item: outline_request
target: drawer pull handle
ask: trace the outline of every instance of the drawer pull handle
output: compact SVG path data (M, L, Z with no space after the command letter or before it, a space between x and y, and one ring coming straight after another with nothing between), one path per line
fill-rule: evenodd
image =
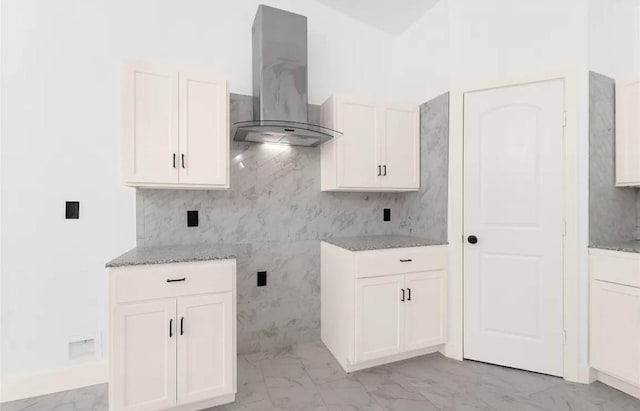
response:
M173 319L170 319L169 326L169 338L172 338L173 336Z
M402 297L401 302L404 302L405 300L405 289L401 289L402 291Z
M166 282L168 283L177 282L181 282L186 281L186 277L182 277L184 278L176 279L167 279Z
M184 335L184 317L181 317L180 324L180 335Z
M411 262L414 260L410 259L400 259L400 262Z
M408 292L408 296L407 301L411 301L411 289L409 288L407 288Z

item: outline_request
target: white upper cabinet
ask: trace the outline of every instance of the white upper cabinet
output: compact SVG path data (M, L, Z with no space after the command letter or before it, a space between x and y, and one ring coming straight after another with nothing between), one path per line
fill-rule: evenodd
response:
M341 95L334 95L323 104L321 110L323 125L342 133L321 147L322 191L418 191L420 184L420 156L419 111L417 106L380 103L366 99Z
M206 70L178 69L170 66L142 63L128 63L125 68L124 180L126 185L142 187L163 188L225 189L229 187L229 116L228 111L229 101L227 81Z
M636 79L631 81L616 82L616 123L615 127L616 143L616 186L640 186L640 79Z

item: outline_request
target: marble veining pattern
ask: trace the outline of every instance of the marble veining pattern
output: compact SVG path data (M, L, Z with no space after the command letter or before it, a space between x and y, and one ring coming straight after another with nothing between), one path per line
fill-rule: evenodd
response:
M448 207L449 136L449 93L445 93L425 103L420 106L421 165L421 186L419 191L406 194L396 214L400 216L399 223L400 230L397 232L427 238L446 243L448 239L447 231Z
M589 82L589 236L589 244L606 244L637 239L636 188L615 187L615 80L590 71Z
M278 146L240 142L231 141L230 179L231 189L223 191L171 190L137 190L137 246L209 244L241 244L245 246L237 255L238 322L238 352L245 353L263 351L320 338L320 240L325 238L399 234L416 236L446 242L447 153L448 101L445 95L422 107L422 189L415 193L333 193L320 191L320 149L314 148ZM230 104L230 123L252 119L252 97L232 94ZM199 227L186 227L186 210L199 210ZM268 271L267 287L256 287L256 271ZM319 120L319 106L309 105L309 122L318 124ZM383 208L391 208L392 222L383 222Z
M322 240L326 242L351 251L360 251L377 250L399 248L412 247L433 246L446 244L444 242L410 236L400 235L377 235L375 236L366 236L327 238Z
M451 360L437 353L346 374L321 342L313 341L274 351L238 356L238 390L235 403L209 409L209 411L304 411L308 410L327 411L540 411L640 411L640 400L598 382L588 385L570 383L559 378L476 362ZM51 411L55 410L82 411L108 411L107 385L103 384L69 391L2 404L2 411Z
M227 259L235 259L242 245L208 244L195 244L193 245L179 245L140 247L134 248L107 263L105 267L118 267L136 265L161 264L172 263L205 261Z
M633 240L629 241L616 242L605 244L598 244L590 245L590 248L617 251L633 253L640 253L640 240Z

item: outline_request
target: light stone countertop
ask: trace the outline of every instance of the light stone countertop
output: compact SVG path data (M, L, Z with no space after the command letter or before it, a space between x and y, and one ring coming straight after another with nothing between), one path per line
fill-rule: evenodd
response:
M374 236L365 236L338 238L325 238L323 241L351 251L363 251L399 248L445 245L449 243L416 237L401 235L376 235Z
M640 240L631 240L606 244L589 245L589 248L593 249L597 249L617 251L633 253L640 253Z
M200 244L196 245L159 246L149 247L137 247L114 259L107 263L105 267L117 267L137 265L160 264L203 261L230 259L235 259L238 253L240 245L214 244Z

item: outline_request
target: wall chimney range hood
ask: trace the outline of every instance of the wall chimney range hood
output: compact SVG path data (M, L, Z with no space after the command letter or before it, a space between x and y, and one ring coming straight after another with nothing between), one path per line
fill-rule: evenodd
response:
M308 123L307 60L307 17L264 5L259 5L252 29L253 95L253 120L234 123L235 131L234 140L261 143L272 143L299 146L315 147L341 134L328 128Z

